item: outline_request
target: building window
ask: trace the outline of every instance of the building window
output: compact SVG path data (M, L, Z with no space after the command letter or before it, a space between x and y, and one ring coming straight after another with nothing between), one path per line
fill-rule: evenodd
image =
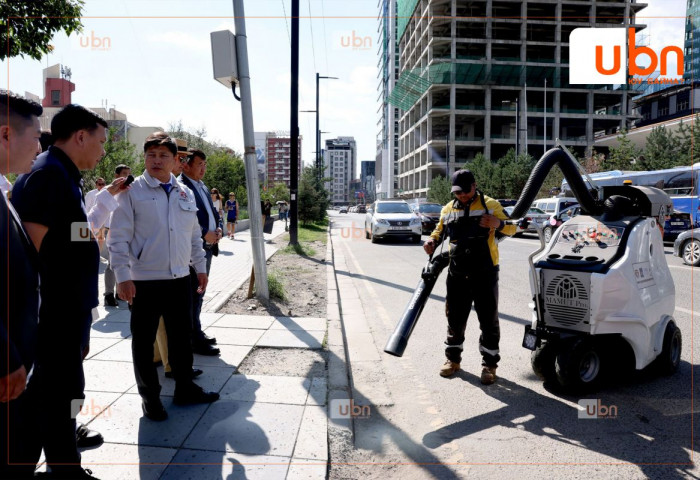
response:
M60 106L60 90L52 90L51 93L51 105L54 106Z

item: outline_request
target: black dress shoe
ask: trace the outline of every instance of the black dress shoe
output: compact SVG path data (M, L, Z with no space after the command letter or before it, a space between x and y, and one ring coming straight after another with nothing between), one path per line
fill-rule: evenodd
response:
M118 306L118 303L113 293L108 293L104 295L104 305L113 307Z
M98 478L93 476L91 470L76 466L75 468L56 470L49 473L37 474L36 477L39 478L69 480L99 480Z
M220 349L207 344L199 343L195 343L193 346L193 353L201 355L210 356L216 356L220 354Z
M101 445L104 441L103 437L99 432L92 430L88 429L83 423L79 423L76 430L77 444L77 448L86 448L95 447Z
M192 383L184 389L176 387L173 403L177 405L188 405L206 403L211 403L218 400L220 396L215 392L207 392L197 385Z
M190 378L195 378L199 376L204 372L200 369L193 368L192 371L192 377ZM172 371L167 371L169 372L165 372L165 377L168 378L173 378L173 374Z
M160 400L148 401L150 402L142 401L142 409L145 416L151 420L156 421L165 421L168 417L167 411L164 408Z
M198 341L198 343L206 344L209 345L213 345L217 343L217 341L215 337L211 337L202 332L202 334Z

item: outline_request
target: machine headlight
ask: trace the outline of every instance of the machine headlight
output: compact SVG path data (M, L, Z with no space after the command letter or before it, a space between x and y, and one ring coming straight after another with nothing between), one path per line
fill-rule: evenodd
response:
M416 225L420 225L421 223L421 219L416 217L417 218L412 218L410 221L410 225L412 226Z
M375 220L377 224L389 225L389 224L388 220L381 218Z

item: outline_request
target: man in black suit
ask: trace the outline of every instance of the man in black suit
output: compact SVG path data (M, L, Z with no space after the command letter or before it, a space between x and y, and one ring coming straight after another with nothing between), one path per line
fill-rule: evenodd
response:
M27 435L37 435L27 427L27 421L31 416L24 393L28 376L33 367L38 323L39 293L39 278L37 253L16 212L6 198L11 186L4 175L10 173L25 173L30 171L34 159L41 150L39 142L41 131L38 117L42 114L43 108L37 103L23 98L4 90L0 90L0 192L0 294L2 299L0 312L0 478L32 478L34 465L17 465L28 462Z
M200 150L191 150L187 161L183 166L183 172L178 179L194 192L196 203L198 209L197 216L202 233L203 248L206 254L206 263L207 275L209 275L213 256L218 256L219 250L218 243L222 236L221 220L217 211L214 207L209 190L202 181L206 171L206 155ZM200 316L204 292L198 293L194 284L193 287L193 352L202 355L218 355L221 351L213 346L217 339L207 336L202 330Z

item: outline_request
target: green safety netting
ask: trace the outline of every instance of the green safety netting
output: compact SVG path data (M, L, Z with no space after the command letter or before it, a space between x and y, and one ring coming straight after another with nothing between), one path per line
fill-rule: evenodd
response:
M397 23L398 32L397 39L401 39L402 36L413 14L417 4L418 4L418 0L397 0L398 25Z

